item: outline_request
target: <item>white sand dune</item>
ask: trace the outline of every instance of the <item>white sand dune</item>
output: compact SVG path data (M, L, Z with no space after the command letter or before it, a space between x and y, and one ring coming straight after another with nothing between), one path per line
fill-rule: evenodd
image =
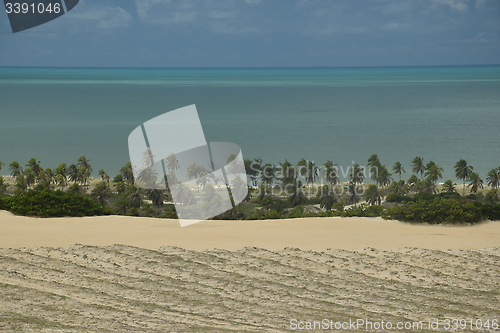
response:
M192 250L201 250L212 248L231 250L238 250L244 247L253 246L279 251L285 247L296 247L302 250L322 250L328 248L357 249L367 247L390 250L407 247L419 247L429 249L470 249L500 246L500 222L487 222L472 226L450 226L411 224L394 221L387 221L380 218L310 218L283 220L243 221L204 221L181 229L177 220L114 216L71 218L32 218L17 216L5 211L0 211L0 248L36 247L40 246L65 247L75 244L102 246L120 244L155 249L164 246L176 246Z
M444 319L500 320L500 222L489 222L473 226L443 226L413 225L374 218L330 218L260 221L207 221L181 229L177 221L144 218L108 217L42 219L19 217L0 211L0 331L19 332L294 332L289 320L308 321L329 320L343 322L360 319L376 322L424 322L423 328L411 330L391 330L395 332L499 332L493 329L444 329ZM430 330L425 323L441 318L440 330ZM365 332L359 330L324 330L333 331ZM321 330L299 330L305 332L317 332Z

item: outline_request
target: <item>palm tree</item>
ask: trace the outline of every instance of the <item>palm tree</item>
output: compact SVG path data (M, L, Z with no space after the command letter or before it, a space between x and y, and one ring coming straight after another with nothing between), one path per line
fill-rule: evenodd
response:
M329 160L330 161L325 162L324 167L324 173L325 181L326 181L330 184L330 188L332 188L337 184L339 179L338 172L337 164L333 164L333 162Z
M105 169L100 169L98 173L101 178L102 181L106 181L105 180L107 173L103 170Z
M321 198L320 203L320 207L325 209L326 211L330 211L337 200L335 196L332 191L333 190L328 189L328 190Z
M471 187L471 192L476 194L478 189L481 188L483 188L483 181L480 177L478 173L474 172L473 172L469 175L468 180L470 182L468 186L469 187Z
M262 167L261 179L262 183L266 184L266 187L270 187L272 184L273 180L275 177L275 166L268 163Z
M148 188L154 188L156 187L157 177L158 176L154 169L150 167L146 167L141 170L137 176L137 180L140 184L141 187Z
M120 173L127 184L133 184L134 182L134 176L131 162L129 161L120 169Z
M363 182L365 176L363 170L357 163L353 165L352 173L349 175L351 182L355 185Z
M141 207L143 201L142 196L142 190L136 186L130 185L128 189L127 188L127 193L126 197L128 198L128 203L130 207L139 208Z
M15 184L17 191L22 192L26 190L28 186L26 182L26 180L24 174L20 174L16 176L16 180Z
M410 184L410 189L414 190L416 185L418 181L418 180L417 176L413 174L409 179L408 182L409 186Z
M405 171L400 162L396 162L393 167L392 170L394 173L399 174L399 177L401 181L401 173L405 173Z
M435 184L436 183L438 179L442 178L442 173L444 170L436 164L433 164L426 170L425 175L426 177ZM428 165L430 163L429 161Z
M444 182L442 192L453 193L451 192L456 192L455 185L457 185L450 180L448 180Z
M435 162L431 160L432 161L430 161L425 165L425 169L428 170L429 170L435 165L437 164Z
M293 207L303 204L306 200L306 199L301 187L302 185L300 181L296 181L298 182L295 182L293 187L293 191L289 197L290 198L288 198Z
M428 178L423 181L418 181L415 186L415 191L419 193L422 192L426 192L432 194L433 194L437 193L437 189L435 184Z
M29 168L32 174L34 179L34 184L36 181L36 179L38 179L42 170L40 166L40 161L36 161L36 159L35 158L31 158L28 162L26 166Z
M50 169L52 168L48 168L44 170L44 172L43 176L44 180L48 182L49 187L51 187L52 182L53 183L55 176L54 172Z
M116 190L118 194L124 193L126 189L125 184L121 181L122 182L117 182L115 185L115 190Z
M376 154L372 154L368 160L367 165L369 169L369 173L372 180L376 181L377 186L378 186L379 180L379 173L381 166L382 166L378 157ZM375 170L375 172L372 171Z
M370 167L379 165L380 163L379 159L377 154L372 154L368 159L367 166Z
M61 190L64 190L64 186L68 183L66 183L66 179L60 174L59 174L55 176L55 183L59 185L61 188Z
M319 168L315 166L315 162L303 159L297 163L298 168L297 169L297 170L300 175L305 178L305 179L308 184L312 184L317 177Z
M208 184L204 189L203 200L208 203L212 202L216 197L220 197L219 196L214 187L212 184Z
M3 165L4 165L6 164L1 161L0 162L0 170L1 170Z
M83 185L88 187L87 183L92 171L92 167L90 165L89 160L84 156L82 156L77 160L78 164L77 162L78 169L81 175L81 179L83 183Z
M75 164L71 164L68 168L67 172L68 174L69 179L75 183L78 181L78 169L76 165Z
M32 187L35 183L36 178L34 172L30 169L32 168L26 168L23 173L24 177L27 187Z
M487 173L487 179L486 177L487 183L488 185L494 188L496 188L500 186L500 167L492 169Z
M164 194L164 190L156 189L151 189L146 191L146 194L149 200L151 200L153 208L153 215L156 215L156 210L162 206L163 206Z
M253 161L249 159L245 159L244 162L246 174L250 177L253 186L257 186L258 179L260 174L261 174L261 170L262 160L260 159L254 159Z
M64 189L65 184L66 185L68 173L66 166L66 163L61 163L54 171L57 183L61 186L61 189Z
M377 179L377 183L378 183L382 186L387 186L391 183L392 179L391 174L390 174L385 166L385 165L379 167L380 170Z
M107 199L111 193L111 192L104 181L100 181L92 191L92 194L97 201L100 205L105 205L107 201Z
M202 167L198 166L196 163L192 163L188 166L187 170L187 174L189 178L189 179L196 178L197 178L205 174L206 172L206 170Z
M296 181L296 171L295 167L288 161L286 159L284 163L280 163L281 173L281 177L278 178L282 181L282 185L285 186L288 184L291 184Z
M22 174L23 171L21 166L20 165L17 161L15 161L10 164L9 169L11 176L16 177L21 174Z
M409 189L408 185L402 180L398 181L399 182L394 181L391 183L388 189L388 193L394 193L398 195L404 195L408 193Z
M376 204L380 205L381 203L381 195L379 191L377 186L373 184L371 184L366 191L365 190L364 196L366 200L370 205L374 205Z
M348 189L348 202L351 204L356 204L358 203L360 198L358 193L357 190L358 187L357 187L356 183L355 183L351 181L349 184Z
M174 171L180 168L180 165L178 160L175 154L171 153L165 159L165 163L168 170L173 171Z
M152 152L150 148L149 148L144 151L142 155L143 156L142 161L143 159L143 165L150 168L154 165L154 159L156 156L152 154Z
M455 175L457 179L462 179L463 181L463 194L465 197L465 182L471 174L473 169L473 167L467 164L467 163L464 159L460 159L456 164L454 168L455 170Z
M418 156L414 158L411 163L412 167L412 172L416 174L421 173L421 180L423 180L423 176L425 169L423 158Z

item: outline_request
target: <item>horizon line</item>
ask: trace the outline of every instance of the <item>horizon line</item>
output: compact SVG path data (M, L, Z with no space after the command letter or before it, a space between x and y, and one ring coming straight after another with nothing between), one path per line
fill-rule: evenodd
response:
M45 68L58 69L343 69L366 68L419 68L442 67L483 67L500 66L500 63L496 64L473 64L451 65L412 65L390 66L327 66L323 65L305 66L271 66L267 67L259 66L251 67L253 66L231 67L195 67L197 66L185 67L180 66L178 67L124 67L118 66L114 67L94 66L0 66L0 68L37 68L41 69Z

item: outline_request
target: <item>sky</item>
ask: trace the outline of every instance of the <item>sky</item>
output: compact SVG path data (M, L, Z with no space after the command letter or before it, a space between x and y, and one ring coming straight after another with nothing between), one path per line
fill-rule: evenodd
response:
M82 0L70 13L42 25L13 35L5 12L0 12L0 66L103 67L225 67L406 66L467 65L500 64L500 0L250 0Z

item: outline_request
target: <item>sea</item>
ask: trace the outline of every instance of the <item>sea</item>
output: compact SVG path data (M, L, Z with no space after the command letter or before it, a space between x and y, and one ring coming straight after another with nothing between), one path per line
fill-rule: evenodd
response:
M401 178L408 179L411 174L411 160L416 156L424 157L424 163L432 160L444 169L442 182L448 179L455 180L453 167L459 159L465 159L484 180L489 169L500 166L500 66L451 66L445 67L304 68L42 68L0 67L0 160L5 163L0 174L9 174L8 165L15 160L24 166L31 157L40 160L42 167L56 168L60 163L74 164L82 154L89 159L95 176L103 168L112 178L129 159L127 138L132 130L149 119L184 106L196 104L207 142L233 142L241 147L244 158L260 158L266 163L277 164L286 160L295 163L303 158L319 165L330 159L344 170L356 163L364 166L371 154L377 154L381 162L390 170L396 161L401 162L406 171Z

